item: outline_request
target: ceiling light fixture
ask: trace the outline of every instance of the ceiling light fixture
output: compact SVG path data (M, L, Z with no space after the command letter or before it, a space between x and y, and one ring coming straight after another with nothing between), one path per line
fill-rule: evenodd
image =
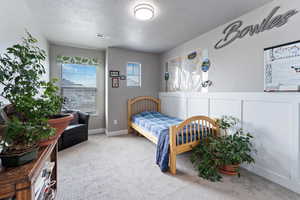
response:
M105 39L106 38L104 34L97 33L96 36L101 39Z
M152 5L145 3L141 3L143 4L139 4L134 7L134 15L137 19L145 21L145 20L149 20L153 18L154 16L154 7Z

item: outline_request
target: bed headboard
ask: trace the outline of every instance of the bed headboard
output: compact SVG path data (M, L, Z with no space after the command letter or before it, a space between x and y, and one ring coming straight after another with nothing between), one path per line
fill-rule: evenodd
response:
M142 97L138 97L131 99L128 100L128 125L130 125L131 120L131 116L138 113L146 111L152 111L161 112L161 104L159 99L149 96L140 96Z

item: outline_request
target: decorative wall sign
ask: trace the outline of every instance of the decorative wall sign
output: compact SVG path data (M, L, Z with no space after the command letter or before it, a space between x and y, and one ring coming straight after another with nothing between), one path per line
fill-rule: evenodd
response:
M170 78L169 67L168 66L168 62L166 62L165 67L164 80L165 78L165 92L168 92L168 82Z
M187 56L189 60L192 60L196 58L197 54L197 52L196 51L191 53Z
M121 75L120 78L120 80L126 80L126 75Z
M110 70L109 72L109 76L112 77L119 77L120 76L120 72L115 70Z
M113 78L112 79L112 88L119 88L119 77L115 77Z
M201 83L201 84L203 88L207 88L212 86L213 82L210 80L208 80Z
M228 45L238 39L242 39L243 38L247 35L252 36L274 28L278 28L286 24L291 17L298 13L298 11L294 9L286 12L282 14L279 14L275 16L276 12L280 9L280 6L276 6L271 12L260 24L246 26L246 27L242 28L243 22L244 21L239 20L234 22L229 25L224 29L223 34L226 36L220 40L219 40L215 46L215 49L220 49Z
M165 81L168 81L169 80L170 76L169 72L165 72L165 77L164 75Z
M300 40L295 42L285 44L264 49L264 67L265 65L264 71L265 91L299 91L300 83Z
M210 60L208 58L204 59L204 60L202 64L201 68L203 72L208 72L211 64Z

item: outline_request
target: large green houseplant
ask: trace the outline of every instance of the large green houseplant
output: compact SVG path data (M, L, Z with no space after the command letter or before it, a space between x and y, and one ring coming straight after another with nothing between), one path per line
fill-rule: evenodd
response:
M194 148L192 153L191 160L195 167L198 171L198 175L203 178L207 179L211 181L220 181L222 178L221 173L229 175L239 175L239 168L240 164L245 163L249 164L254 162L254 159L251 154L253 150L252 140L253 136L239 128L240 129L236 129L234 134L229 134L225 131L226 134L215 137L211 136L207 138L207 142L202 143ZM230 117L225 116L220 119L216 120L219 126L227 129L231 128L236 125L238 121L237 119Z
M2 164L9 166L23 164L33 159L37 156L37 149L38 145L41 140L51 141L58 137L58 132L60 133L64 128L55 126L62 123L66 126L72 118L72 116L63 116L59 115L61 110L62 100L58 93L58 89L54 84L55 80L48 81L43 81L42 78L46 73L43 63L46 59L46 53L36 45L37 41L28 31L26 36L21 44L17 44L7 48L6 53L0 55L0 85L3 89L0 94L0 96L6 99L10 104L5 106L1 111L2 118L4 118L6 127L0 143L2 150L0 157L2 157Z

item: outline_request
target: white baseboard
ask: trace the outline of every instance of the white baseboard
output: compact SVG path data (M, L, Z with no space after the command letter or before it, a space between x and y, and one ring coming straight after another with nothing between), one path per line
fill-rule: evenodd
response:
M110 136L108 137L113 136L117 136L124 135L128 134L128 130L127 129L125 130L113 131L109 132L107 131L105 132L107 136Z
M273 172L263 168L259 166L241 166L244 168L252 172L257 175L265 178L286 188L300 194L300 181L286 177L279 175Z
M102 133L105 133L106 131L106 129L105 128L102 128L98 129L94 129L88 130L88 134L91 135Z

